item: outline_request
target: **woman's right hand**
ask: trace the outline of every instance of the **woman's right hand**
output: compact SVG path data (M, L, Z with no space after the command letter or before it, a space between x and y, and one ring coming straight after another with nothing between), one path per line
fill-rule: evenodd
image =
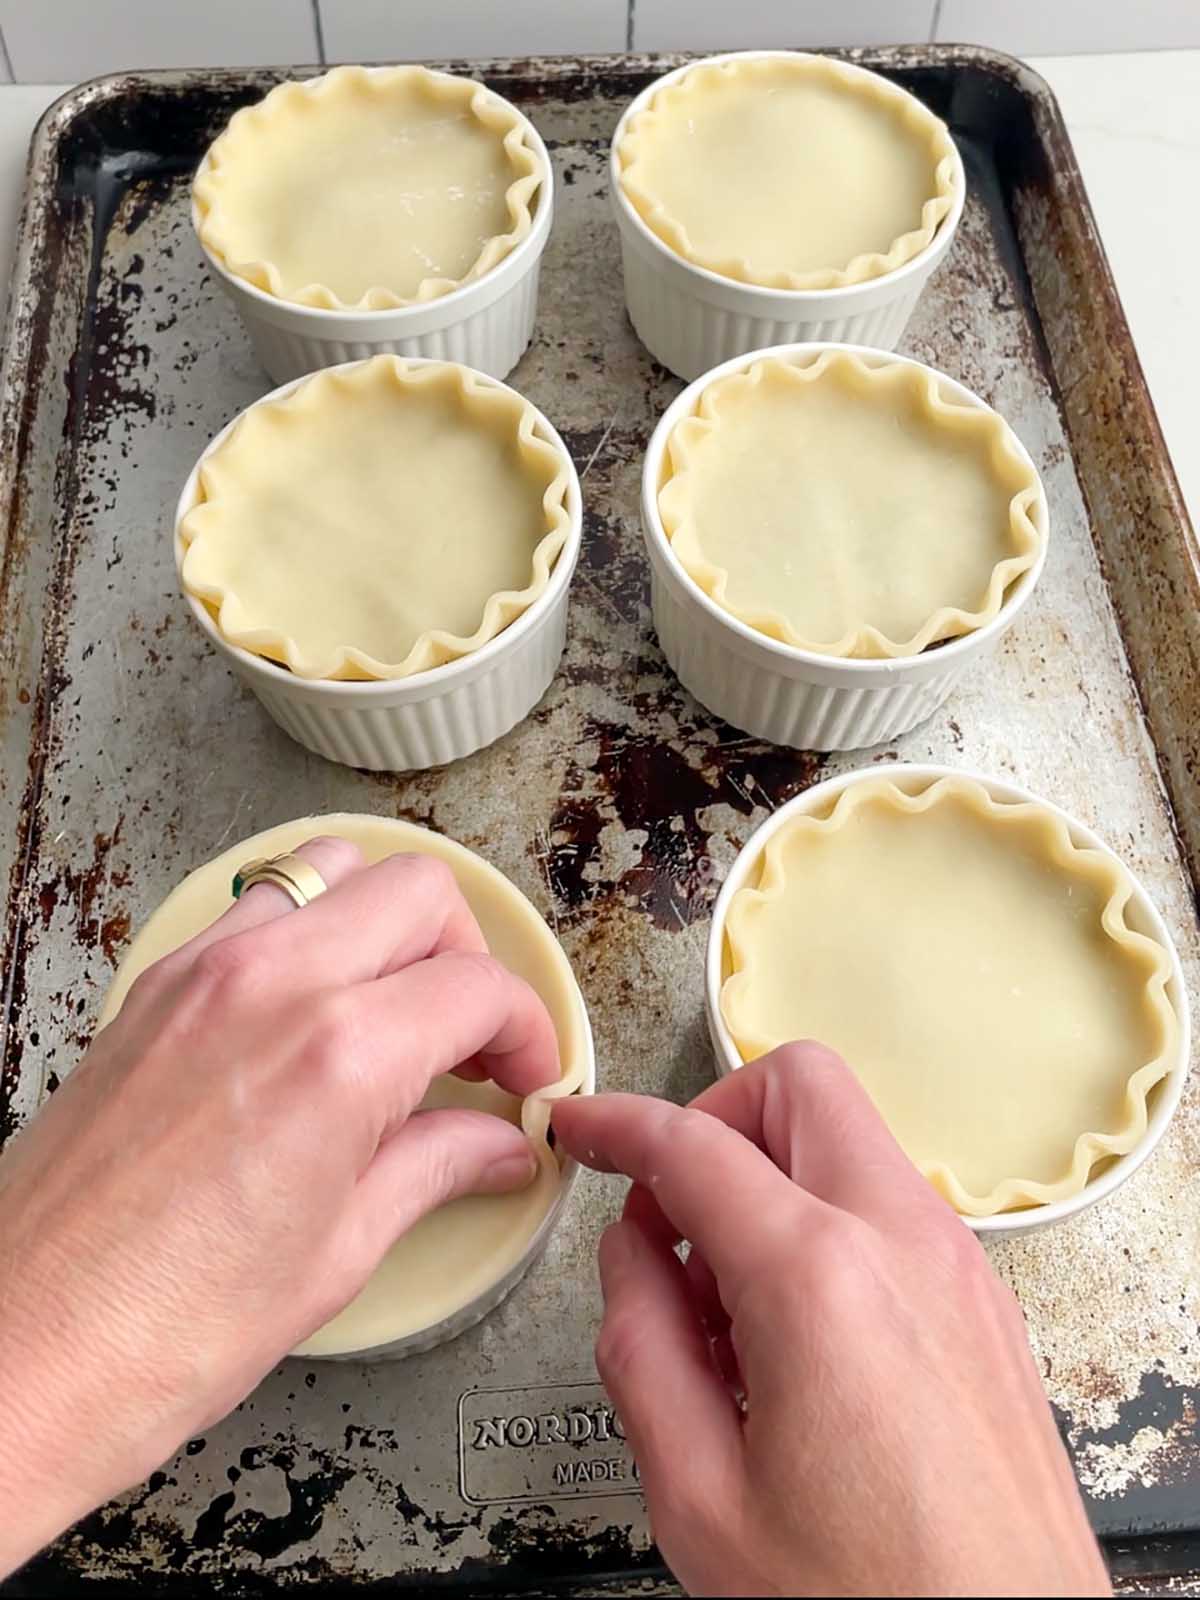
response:
M969 1231L904 1156L852 1073L820 1045L786 1046L712 1086L688 1109L644 1097L608 1095L557 1104L553 1124L562 1143L584 1164L634 1179L622 1220L605 1232L599 1257L605 1309L596 1362L632 1443L662 1555L689 1591L709 1595L1088 1595L1109 1593L1106 1574L1027 1344L1022 1314ZM674 1251L681 1238L692 1245L686 1266Z

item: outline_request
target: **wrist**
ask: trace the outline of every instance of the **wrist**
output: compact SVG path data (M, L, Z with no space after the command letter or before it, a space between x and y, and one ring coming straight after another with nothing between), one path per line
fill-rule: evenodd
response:
M17 1567L86 1514L148 1475L178 1444L169 1381L147 1357L158 1331L139 1287L120 1280L103 1248L63 1250L52 1229L27 1208L12 1217L23 1225L0 1231L0 1574Z
M80 1489L74 1463L79 1459L68 1410L56 1402L44 1366L34 1353L16 1350L12 1337L0 1332L0 1579L20 1566L91 1508ZM47 1445L52 1441L56 1459L49 1460Z

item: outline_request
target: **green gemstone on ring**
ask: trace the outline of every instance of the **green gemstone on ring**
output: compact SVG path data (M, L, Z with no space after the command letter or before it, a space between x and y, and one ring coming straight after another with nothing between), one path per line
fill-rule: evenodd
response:
M232 893L234 900L239 899L244 888L245 884L242 872L239 869L234 875L232 882Z

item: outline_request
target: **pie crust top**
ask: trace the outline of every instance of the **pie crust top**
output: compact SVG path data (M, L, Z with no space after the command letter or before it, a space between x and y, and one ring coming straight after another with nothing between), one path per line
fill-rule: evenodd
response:
M908 779L904 788L883 775L851 784L818 814L793 816L768 839L752 881L732 898L727 918L722 1014L744 1061L790 1039L813 1037L838 1051L865 1086L907 1154L958 1212L982 1216L1062 1199L1082 1190L1095 1163L1132 1149L1147 1131L1147 1095L1174 1065L1179 1025L1166 988L1173 972L1167 950L1136 922L1129 876L1109 854L1076 846L1059 816L1039 804L996 802L980 784L963 778Z
M180 522L184 589L205 604L225 639L313 679L396 679L469 655L499 633L542 595L571 530L566 501L571 464L531 406L515 393L452 363L411 364L382 354L365 362L312 374L284 397L249 409L200 466L198 502Z
M954 204L962 176L946 125L912 96L874 73L820 56L784 52L776 55L742 55L698 65L654 93L644 108L631 118L615 152L619 181L627 199L653 233L682 259L728 278L785 291L837 288L884 276L922 252Z
M396 1243L356 1300L300 1347L297 1354L332 1357L385 1344L433 1326L469 1305L518 1263L559 1192L562 1174L546 1139L550 1100L577 1090L583 1082L587 1052L583 1004L566 955L532 904L503 874L463 846L430 831L397 820L363 815L338 814L298 820L263 831L193 871L167 898L132 941L105 1000L100 1026L114 1018L134 980L143 970L209 925L232 904L232 875L248 860L285 853L317 834L335 834L352 840L372 862L401 851L434 855L449 863L495 957L536 989L556 1023L563 1073L559 1083L521 1101L489 1083L470 1083L448 1075L437 1079L421 1104L426 1108L451 1106L481 1109L524 1127L538 1156L539 1172L532 1186L516 1194L465 1197L448 1204L425 1218Z
M831 350L799 365L769 357L704 387L694 413L678 422L668 440L657 502L664 530L686 572L714 601L742 622L788 644L829 656L874 658L912 656L934 643L978 629L997 615L1014 581L1037 561L1045 538L1045 508L1039 481L1005 422L990 409L965 403L923 367Z
M497 265L529 232L546 167L519 112L480 83L413 65L378 68L340 66L316 79L281 83L256 104L240 109L208 150L192 184L199 239L228 272L283 300L312 307L374 310L430 301L480 277Z

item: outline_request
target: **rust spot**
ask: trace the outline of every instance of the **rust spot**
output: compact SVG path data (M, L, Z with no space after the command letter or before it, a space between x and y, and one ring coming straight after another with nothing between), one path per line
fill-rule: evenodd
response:
M691 738L669 739L654 733L637 733L592 721L584 730L583 743L596 745L598 753L588 769L572 766L563 784L563 800L550 821L549 881L567 910L597 912L612 901L642 910L660 928L676 932L707 912L719 886L719 872L709 854L709 834L700 818L708 808L724 804L749 821L757 807L772 808L814 782L825 759L811 753L785 751L749 739L719 723L720 736L704 741L693 727ZM640 836L636 859L611 880L602 874L600 836L607 824L616 823L626 836ZM637 725L653 724L649 705L639 703Z
M131 929L131 919L127 910L122 909L106 917L100 928L99 942L110 965L115 969L123 949L129 938Z
M59 886L57 880L52 880L41 885L38 890L38 899L43 925L49 924L57 906Z
M111 835L98 833L94 836L92 860L85 866L66 865L61 869L60 882L65 898L75 906L75 936L82 947L91 949L102 942L102 928L112 925L114 937L121 924L128 932L129 916L123 909L108 913L105 902L111 890L125 888L128 883L128 868L111 868L109 861L110 854L120 838L122 824L118 823ZM60 887L50 879L39 891L42 907L57 897Z

